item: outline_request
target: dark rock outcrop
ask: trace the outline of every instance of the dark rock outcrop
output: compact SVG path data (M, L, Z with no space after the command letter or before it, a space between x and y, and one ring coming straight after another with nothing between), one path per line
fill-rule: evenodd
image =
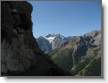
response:
M34 38L32 34L32 28L31 13L33 9L31 5L27 2L23 1L2 1L1 4L1 71L2 75L8 76L13 75L17 76L18 75L32 75L30 76L39 75L69 75L69 73L65 72L53 63L48 57L44 56L43 52L39 49L38 45Z

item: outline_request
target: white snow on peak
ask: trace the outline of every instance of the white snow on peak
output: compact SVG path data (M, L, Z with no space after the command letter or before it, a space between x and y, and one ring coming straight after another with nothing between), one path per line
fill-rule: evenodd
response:
M59 39L63 40L64 38L64 36L60 34L49 34L45 36L45 40L46 39L50 42L48 43L52 43L55 39Z
M56 38L54 37L50 37L46 38L49 42L49 43L53 43L51 42Z

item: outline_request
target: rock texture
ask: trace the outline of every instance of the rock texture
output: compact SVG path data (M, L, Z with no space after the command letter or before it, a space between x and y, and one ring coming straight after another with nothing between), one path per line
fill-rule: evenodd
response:
M31 13L33 9L31 5L31 4L27 3L29 2L23 1L2 1L1 4L1 39L1 71L2 75L10 76L11 75L33 75L31 76L38 75L69 75L69 73L65 72L53 63L48 57L44 56L43 52L39 49L38 45L33 36L32 32L32 28Z

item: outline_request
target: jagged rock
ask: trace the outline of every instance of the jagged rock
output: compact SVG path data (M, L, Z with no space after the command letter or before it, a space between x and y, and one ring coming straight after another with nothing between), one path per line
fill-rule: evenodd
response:
M65 72L60 68L53 63L48 57L44 56L43 52L39 49L38 45L33 36L32 32L32 28L31 13L33 9L31 5L31 4L27 3L29 2L23 1L2 1L1 4L1 18L1 37L2 41L1 42L1 71L2 75L37 75L71 75L67 72Z

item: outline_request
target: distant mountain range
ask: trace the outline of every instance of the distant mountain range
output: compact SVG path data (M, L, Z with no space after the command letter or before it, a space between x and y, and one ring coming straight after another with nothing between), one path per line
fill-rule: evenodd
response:
M78 40L79 39L80 41L81 38L86 41L90 41L88 42L93 45L93 44L96 45L100 43L100 41L101 35L99 31L92 31L94 32L87 33L81 36L72 36L66 37L60 34L49 34L43 37L43 36L38 37L37 40L39 46L41 50L45 52L46 53L48 53L54 50L55 49L63 47L65 45L67 45L65 44L73 40L74 42L74 40ZM96 38L95 36L96 34Z
M60 67L65 70L70 71L70 72L72 75L91 76L100 76L102 74L101 69L101 61L102 51L101 47L102 43L100 42L102 42L101 37L101 32L99 31L92 31L94 32L90 32L85 34L81 36L76 36L64 37L63 35L59 34L48 34L48 35L44 37L40 37L37 39L39 46L44 52L48 54L48 55L54 63L55 63Z

